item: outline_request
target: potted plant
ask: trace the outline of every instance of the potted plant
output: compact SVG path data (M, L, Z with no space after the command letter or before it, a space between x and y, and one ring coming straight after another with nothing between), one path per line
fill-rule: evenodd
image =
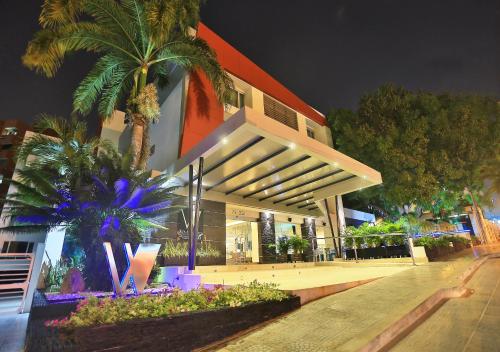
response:
M299 260L305 261L304 254L304 250L308 248L310 245L309 241L300 237L296 236L291 236L288 240L294 252L295 256L295 261L297 261L297 257L300 258Z

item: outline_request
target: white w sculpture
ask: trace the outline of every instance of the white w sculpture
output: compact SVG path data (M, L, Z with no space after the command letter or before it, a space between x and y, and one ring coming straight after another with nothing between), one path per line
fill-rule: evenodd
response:
M110 242L104 242L104 248L108 261L114 289L116 295L123 295L126 291L127 286L130 285L136 294L142 293L147 283L149 276L154 265L161 245L159 244L140 244L135 253L133 254L129 243L124 243L124 249L127 260L128 266L121 280L119 278L114 257L112 248Z

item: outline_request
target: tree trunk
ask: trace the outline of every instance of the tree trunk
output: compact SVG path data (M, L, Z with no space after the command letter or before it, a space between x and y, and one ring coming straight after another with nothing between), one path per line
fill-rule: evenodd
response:
M132 131L130 148L132 155L132 165L134 168L138 168L142 150L144 133L145 124L144 117L138 113L134 113L133 116Z
M142 137L142 144L139 156L138 165L137 163L137 168L141 170L145 170L151 153L150 147L149 130L149 125L150 124L146 123L144 125Z
M482 216L482 212L474 197L474 195L470 188L466 188L466 191L470 194L473 205L474 210L472 214L476 216L476 220L480 228L481 233L480 237L482 244L486 244L490 242L489 234L487 226L484 221L484 217Z

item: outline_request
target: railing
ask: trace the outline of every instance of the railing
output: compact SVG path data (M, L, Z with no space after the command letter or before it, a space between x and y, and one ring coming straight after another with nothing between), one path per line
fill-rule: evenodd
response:
M416 264L413 252L413 244L412 237L405 233L392 233L388 234L374 234L359 236L352 236L348 235L338 236L334 236L316 237L316 240L330 240L335 241L335 239L340 239L340 242L342 239L353 238L353 243L352 247L346 250L345 245L341 248L344 253L344 257L346 257L347 250L352 250L354 255L353 259L357 262L359 261L358 252L361 248L358 248L356 244L356 239L364 238L369 237L376 237L380 238L397 236L401 236L406 243L411 258L414 265ZM398 252L394 252L394 255L400 256L403 254ZM316 256L314 259L317 260ZM316 248L313 249L316 250Z
M19 253L0 253L0 302L17 298L21 298L21 307L23 307L27 292L32 270L33 262L33 254Z
M358 252L366 248L357 248L355 240L360 238L360 236L325 236L323 237L314 237L313 246L305 249L306 256L302 254L292 254L291 250L288 255L280 255L275 249L271 249L268 244L260 244L252 243L252 247L256 246L260 247L260 253L259 261L272 260L276 262L303 260L305 256L309 261L321 261L321 254L323 254L323 258L328 261L333 260L333 251L338 256L342 255L346 259L352 259L359 262ZM221 254L217 261L224 262L227 264L245 264L252 263L252 249L248 247L248 244L241 244L240 251L227 251L227 241L207 240L202 242L220 250ZM362 238L369 237L388 237L401 236L408 250L402 250L396 246L386 246L386 250L387 258L391 258L405 256L410 256L415 265L415 261L413 251L413 244L411 236L405 233L393 233L389 234L375 234L362 236ZM318 241L324 240L329 242L338 239L346 239L353 238L353 246L347 250L343 245L342 249L342 253L335 252L333 244L321 247L318 247ZM212 265L210 264L202 264L207 261L200 256L198 259L198 265ZM179 265L183 263L172 263L171 265ZM198 241L197 248L202 244ZM221 255L225 251L225 256Z

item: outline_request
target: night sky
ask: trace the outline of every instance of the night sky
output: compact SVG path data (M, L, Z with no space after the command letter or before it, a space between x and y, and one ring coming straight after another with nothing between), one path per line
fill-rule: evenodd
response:
M500 0L424 0L414 1L380 0L253 0L209 0L202 10L202 19L208 26L312 106L325 113L332 107L355 108L360 96L387 82L392 82L413 90L418 89L440 92L445 91L487 94L500 99ZM40 112L67 115L71 110L72 92L96 59L88 54L77 54L67 59L55 78L47 79L23 67L20 58L29 40L38 27L37 20L42 0L0 0L0 64L2 75L0 87L0 119L16 118L31 122Z

